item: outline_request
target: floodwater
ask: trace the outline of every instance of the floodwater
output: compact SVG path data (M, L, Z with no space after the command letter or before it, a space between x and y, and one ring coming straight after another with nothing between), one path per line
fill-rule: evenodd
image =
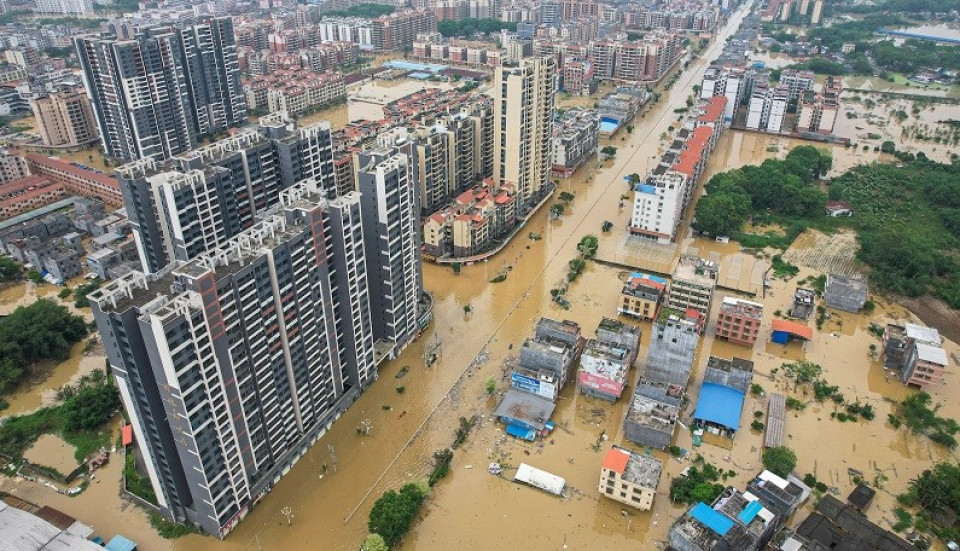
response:
M363 119L368 120L380 120L384 118L382 108L385 104L410 94L430 88L448 89L452 87L451 83L413 80L414 79L398 79L394 80L374 80L348 90L348 100L346 104L337 106L300 118L299 122L304 125L321 121L329 121L333 130L341 129L350 122Z
M94 524L103 534L124 533L139 540L144 549L207 550L302 549L355 550L366 532L366 516L380 493L427 474L432 451L450 446L459 417L479 414L481 421L465 445L455 452L451 473L435 489L402 549L590 549L613 548L655 549L681 508L670 505L668 481L686 466L657 452L665 471L652 512L623 512L622 505L599 497L596 489L603 453L611 443L623 443L621 424L626 400L614 405L576 395L572 385L562 391L554 417L559 427L544 443L533 444L503 439L502 427L488 418L496 399L486 396L484 381L493 376L504 390L502 364L530 334L539 316L576 320L590 337L601 317L614 315L620 284L619 271L592 262L567 293L572 309L564 311L551 302L549 292L565 275L567 262L576 256L576 244L584 234L600 234L602 220L614 221L614 231L601 237L601 246L619 238L629 214L618 206L625 174L643 171L660 146L658 137L674 119L672 110L682 105L716 46L692 65L671 90L635 122L636 131L613 142L619 149L615 158L600 165L593 161L560 186L576 195L563 217L550 221L545 207L528 222L526 228L543 236L538 242L527 238L526 230L491 260L466 267L459 276L443 266L424 265L425 284L435 297L434 324L396 360L382 365L379 381L367 391L223 542L192 535L172 542L160 541L146 523L146 517L118 500L115 483L120 475L116 460L98 477L108 481L71 500L22 481L0 480L0 489L64 510ZM700 346L691 393L694 402L707 355L750 357L756 364L756 380L768 390L791 390L783 380L769 377L782 362L803 358L823 364L827 381L840 386L847 397L870 401L877 409L876 421L835 425L826 406L812 405L787 421L787 444L799 451L799 473L812 472L843 494L852 488L846 469L852 466L872 478L879 469L889 477L887 488L894 494L904 489L909 478L945 454L919 438L889 429L884 423L889 407L882 397L902 398L908 391L886 377L880 364L870 358L869 345L880 342L868 332L866 316L834 316L806 347L757 344L753 349L713 340L716 308ZM564 477L576 491L566 501L486 474L486 464L494 458L514 467L523 461ZM745 428L730 448L705 445L696 450L718 465L738 473L729 483L740 487L758 470L761 436ZM781 154L799 142L753 134L728 132L712 166L742 164ZM787 310L797 279L775 281L762 300L771 320L773 310ZM947 416L959 415L957 378L948 376L946 384L932 392ZM891 318L910 319L904 310L880 300L873 316L880 324ZM875 520L888 513L894 498L881 492L870 514ZM725 255L736 253L735 246L695 241L686 244ZM765 407L765 397L748 397L743 420ZM425 350L438 351L440 360L426 368L422 360ZM360 436L355 429L367 419L373 427L370 436ZM641 324L644 334L639 357L645 357L650 324ZM676 444L691 449L690 434L680 430ZM836 163L863 162L863 158L846 160L842 149L835 152ZM279 512L287 506L293 510L292 527ZM505 270L508 280L494 285L488 281ZM402 367L410 369L401 381L395 377ZM323 475L323 463L337 466ZM803 268L800 279L814 273ZM759 338L769 341L769 328ZM722 45L729 30L716 41Z
M930 159L949 163L951 154L957 152L960 141L960 132L947 122L960 120L960 105L928 102L918 106L913 100L884 98L877 94L845 92L842 112L838 118L835 128L836 135L847 138L858 145L862 153L862 146L867 145L871 150L887 140L894 141L899 150L915 153L922 150ZM901 110L908 117L902 121L894 115ZM928 140L920 140L917 136L928 136Z
M78 465L74 457L75 448L63 440L60 436L52 434L43 434L24 454L24 458L34 464L44 465L55 468L62 474L67 474L73 471Z
M63 361L47 360L42 361L32 368L35 375L20 385L14 393L4 396L10 406L0 414L0 416L8 416L24 414L56 403L56 389L68 384L76 383L80 378L96 369L104 369L106 357L101 353L85 354L87 339L77 342L72 348L69 358Z

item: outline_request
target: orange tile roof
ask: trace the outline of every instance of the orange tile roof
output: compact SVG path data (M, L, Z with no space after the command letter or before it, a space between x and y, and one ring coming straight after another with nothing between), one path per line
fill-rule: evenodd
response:
M810 327L801 323L787 320L774 319L772 322L772 327L774 331L783 331L810 341L813 336L813 329Z
M726 96L714 96L709 101L704 108L703 113L698 119L699 121L706 122L718 122L722 120L723 114L727 100Z
M622 450L616 448L612 448L607 452L602 465L603 468L616 472L621 475L623 474L629 461L630 457L628 453Z

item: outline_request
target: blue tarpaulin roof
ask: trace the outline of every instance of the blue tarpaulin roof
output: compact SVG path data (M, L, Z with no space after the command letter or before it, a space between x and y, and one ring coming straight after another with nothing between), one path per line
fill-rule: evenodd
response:
M702 502L694 506L690 513L692 517L708 527L721 536L725 535L734 525L734 521Z
M642 184L638 184L634 187L634 191L650 194L656 194L656 188L650 185L641 183Z
M763 508L762 503L758 500L749 503L738 516L738 519L745 524L749 524Z
M735 430L739 430L739 422L744 401L744 394L736 389L713 383L704 383L701 389L693 419L714 423Z
M120 535L116 535L106 544L105 548L109 551L136 551L137 547L136 543Z
M512 436L530 441L534 441L536 436L536 431L518 424L509 424L506 428L506 433Z

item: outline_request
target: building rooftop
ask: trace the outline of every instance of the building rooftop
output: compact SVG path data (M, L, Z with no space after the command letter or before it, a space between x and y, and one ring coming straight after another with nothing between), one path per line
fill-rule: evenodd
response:
M618 473L624 480L655 491L659 483L663 467L661 461L651 456L644 455L615 445L607 453L603 463L603 467Z
M942 340L940 336L939 331L935 328L924 326L916 324L908 323L904 325L903 329L907 337L911 338L919 342L938 346L942 345Z
M669 385L661 383L641 381L636 387L627 417L629 421L663 432L672 432L679 415L683 392L681 387L677 385Z
M555 408L554 403L549 399L514 389L509 389L493 413L495 417L505 417L522 421L535 428L539 431L544 429Z
M751 318L759 320L762 318L763 310L763 305L758 303L745 300L733 297L724 297L722 303L720 313L731 315L737 315Z
M714 288L716 284L716 279L719 266L715 262L696 257L688 257L686 256L681 258L673 274L673 281L675 286L679 282L682 284L694 285L709 288Z
M816 504L816 511L803 521L797 530L798 534L823 545L830 549L884 551L915 551L915 547L894 534L876 525L851 506L843 503L828 493Z
M945 350L940 347L917 342L916 347L919 360L936 364L944 367L948 365L947 356Z

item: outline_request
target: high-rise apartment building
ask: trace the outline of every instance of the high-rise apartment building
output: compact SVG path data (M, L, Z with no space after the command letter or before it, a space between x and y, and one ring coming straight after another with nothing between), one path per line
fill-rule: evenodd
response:
M38 123L41 135L44 143L51 146L86 144L98 139L97 127L89 99L83 92L77 89L68 89L55 92L43 97L32 100L31 105L34 115Z
M219 246L253 225L257 217L278 204L281 191L302 180L313 179L331 197L335 195L332 144L329 123L323 122L298 129L279 114L261 118L257 127L161 162L146 158L120 167L116 171L128 210L144 272L157 272L174 260L186 261L203 252Z
M411 171L409 155L394 149L383 148L358 153L355 161L358 187L361 196L364 238L371 307L377 314L373 321L373 336L379 347L390 347L389 356L394 358L418 333L418 314L423 288L420 257L419 212L418 188L410 183Z
M403 10L371 20L371 39L373 48L382 51L404 51L410 49L418 34L437 32L437 18L435 13L431 11Z
M216 249L152 275L132 271L90 295L94 315L162 515L175 521L196 523L207 533L223 538L376 377L371 314L367 285L360 198L355 192L329 201L319 183L308 180L284 191L283 207Z
M58 14L67 15L92 13L94 10L93 0L36 0L34 8L34 12L40 14Z
M511 184L515 186L518 204L522 210L528 208L531 201L539 198L548 188L552 166L552 122L555 102L557 61L553 56L521 60L518 66L505 66L496 68L494 88L495 133L494 142L495 169L493 177L498 185Z
M86 36L75 39L87 93L92 102L105 153L109 156L128 161L151 157L161 160L194 148L202 138L246 122L245 99L241 85L231 18L221 17L186 26L162 26L139 29L132 40L120 40L112 35Z

